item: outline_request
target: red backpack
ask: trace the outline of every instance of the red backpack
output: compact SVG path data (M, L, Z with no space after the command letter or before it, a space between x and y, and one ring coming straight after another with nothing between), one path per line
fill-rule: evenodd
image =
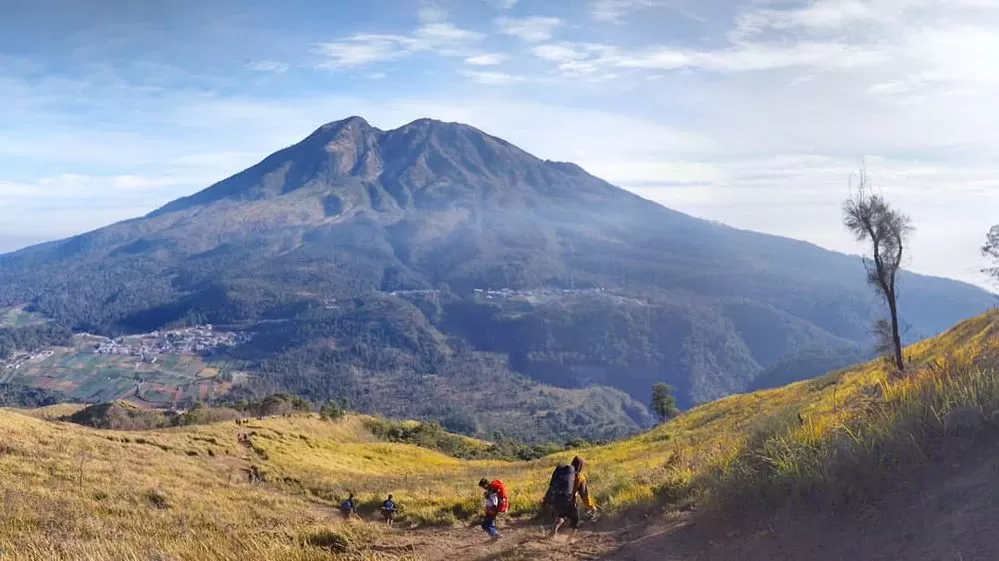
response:
M490 484L490 485L496 492L499 498L499 512L507 512L509 508L509 498L503 482L495 478Z

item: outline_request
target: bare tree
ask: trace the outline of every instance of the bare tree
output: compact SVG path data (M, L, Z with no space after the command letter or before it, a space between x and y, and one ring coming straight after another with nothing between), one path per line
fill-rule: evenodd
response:
M843 205L844 225L858 241L869 242L872 254L864 260L868 282L885 300L889 313L891 350L896 368L900 371L904 370L901 339L899 331L897 276L902 264L903 255L913 228L909 217L891 206L884 196L873 192L866 170L861 167L859 187ZM885 333L888 322L881 321L876 326L876 331Z
M986 237L986 243L982 246L981 251L984 256L988 257L993 261L992 266L981 271L991 277L999 284L999 225L993 225L990 229Z

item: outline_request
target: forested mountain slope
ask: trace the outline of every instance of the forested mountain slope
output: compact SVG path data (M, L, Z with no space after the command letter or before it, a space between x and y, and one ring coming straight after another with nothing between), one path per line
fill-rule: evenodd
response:
M544 420L542 433L606 436L643 427L650 420L642 405L656 380L672 383L683 406L746 390L760 373L813 348L867 348L870 319L878 312L865 285L861 260L802 242L730 228L678 213L611 185L572 164L542 160L470 126L423 119L386 132L356 117L323 125L304 140L207 189L143 216L69 239L32 247L0 258L0 304L25 305L77 330L117 334L197 322L256 327L262 334L240 352L261 368L249 390L291 389L318 400L348 396L360 410L446 420L459 431L499 428L507 410ZM902 312L911 340L936 333L989 307L993 298L983 290L956 281L905 274ZM567 391L598 384L616 387L630 395L603 390Z

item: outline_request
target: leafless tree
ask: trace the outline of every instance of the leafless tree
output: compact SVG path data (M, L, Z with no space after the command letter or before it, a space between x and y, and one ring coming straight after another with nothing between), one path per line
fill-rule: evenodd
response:
M896 368L900 371L904 370L901 339L899 331L897 276L902 264L903 255L913 228L909 217L891 206L884 196L873 191L866 171L862 166L858 187L843 204L844 226L858 241L870 243L871 254L864 260L868 283L884 298L889 312L890 330L890 348ZM874 326L876 331L883 334L886 340L889 336L887 322L881 321Z
M990 276L999 284L999 225L993 225L990 229L986 237L986 243L982 246L981 251L983 255L991 259L993 262L991 267L983 269L982 272Z

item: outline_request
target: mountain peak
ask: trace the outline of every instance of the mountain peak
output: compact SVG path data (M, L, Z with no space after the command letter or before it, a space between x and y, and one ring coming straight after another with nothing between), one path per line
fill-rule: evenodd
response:
M298 146L314 146L318 144L325 145L337 141L343 143L362 142L365 137L372 136L377 137L383 132L373 127L362 117L352 116L345 119L329 122L321 126L311 134L291 148Z
M397 130L405 129L411 127L433 127L448 128L452 127L461 128L473 129L473 127L463 123L451 121L446 121L430 118L421 118L413 121L400 127Z
M379 139L385 133L373 127L364 118L353 116L342 120L325 124L304 140L292 148L290 161L300 169L304 168L329 178L348 176L356 176L365 180L372 180L381 173L382 163L378 146Z
M158 215L222 201L259 200L274 198L306 187L320 190L316 193L321 196L340 190L347 178L377 184L392 201L386 208L406 208L413 204L447 205L460 199L467 201L499 198L508 201L538 201L545 198L580 200L590 195L613 196L615 191L577 166L543 161L506 141L466 124L427 118L418 119L392 130L384 131L372 126L362 117L356 115L321 125L301 141L275 153L248 169L189 197L171 203L151 214ZM382 203L368 203L371 194L352 197L354 205L382 207ZM384 202L387 197L379 195L374 198Z
M327 133L331 131L337 131L346 129L363 130L375 130L363 117L357 116L351 116L344 119L328 122L317 129L313 134L320 133Z

